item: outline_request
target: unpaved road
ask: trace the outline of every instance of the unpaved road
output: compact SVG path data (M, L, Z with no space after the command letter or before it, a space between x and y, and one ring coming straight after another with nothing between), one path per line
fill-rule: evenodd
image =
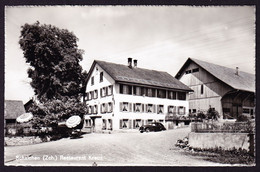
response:
M178 139L187 136L190 131L190 128L181 128L179 129L171 130L160 132L141 133L137 132L125 133L101 134L94 133L83 135L83 138L75 139L71 139L67 138L51 142L25 146L9 146L5 147L5 165L18 165L41 166L92 166L94 162L99 166L223 166L220 164L206 161L201 158L182 154L183 150L176 147L174 145Z

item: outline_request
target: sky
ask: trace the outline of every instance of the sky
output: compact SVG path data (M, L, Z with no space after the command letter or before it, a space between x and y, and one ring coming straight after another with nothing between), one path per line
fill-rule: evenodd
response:
M5 100L22 100L24 104L35 95L30 85L30 80L27 75L27 70L29 66L26 62L18 43L20 35L21 28L25 23L32 24L38 21L42 24L50 24L73 32L79 40L78 45L80 49L84 50L83 60L81 61L81 65L84 70L89 71L90 67L94 60L100 60L122 64L127 64L127 58L131 57L138 60L138 67L168 72L170 75L174 76L189 57L232 68L239 67L239 70L255 74L255 6L165 6L5 6Z

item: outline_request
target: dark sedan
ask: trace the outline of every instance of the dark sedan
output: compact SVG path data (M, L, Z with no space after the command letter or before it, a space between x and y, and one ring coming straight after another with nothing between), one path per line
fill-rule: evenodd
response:
M145 125L141 126L139 129L139 130L141 133L145 132L156 131L160 131L165 130L167 129L163 126L164 125L158 122L152 122L152 123Z

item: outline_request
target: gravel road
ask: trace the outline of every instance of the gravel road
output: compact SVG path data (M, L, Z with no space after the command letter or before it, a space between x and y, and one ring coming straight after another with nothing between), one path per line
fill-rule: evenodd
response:
M5 165L52 166L90 166L94 165L101 166L224 166L220 164L206 161L201 158L183 154L183 150L176 147L174 145L178 139L187 136L190 131L189 127L170 130L159 132L142 133L136 132L122 133L102 134L92 133L83 135L83 138L75 139L71 139L67 138L51 142L25 146L9 146L5 147Z

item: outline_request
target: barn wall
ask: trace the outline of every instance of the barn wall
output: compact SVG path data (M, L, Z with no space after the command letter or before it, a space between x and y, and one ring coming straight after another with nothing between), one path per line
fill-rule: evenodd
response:
M228 91L232 90L232 88L226 84L222 82L213 76L195 63L192 63L184 69L184 73L179 80L191 88L194 92L189 94L190 108L190 109L203 110L203 111L207 110L210 106L214 108L222 115L222 110L221 101L220 101L223 95L225 95ZM199 72L192 72L188 74L185 74L185 71L196 69L194 68L199 68Z

